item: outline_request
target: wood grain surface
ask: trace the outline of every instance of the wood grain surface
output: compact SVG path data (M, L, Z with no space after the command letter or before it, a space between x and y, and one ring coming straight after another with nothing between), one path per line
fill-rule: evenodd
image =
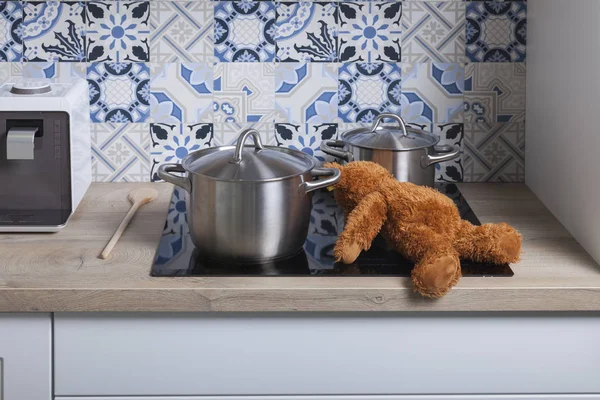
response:
M149 273L164 222L172 189L170 184L135 184L97 183L92 185L66 229L56 234L0 234L0 312L121 311L214 311L237 312L288 311L547 311L600 310L600 268L524 184L461 184L460 189L482 222L506 221L520 230L524 237L522 262L512 266L516 276L509 278L463 278L450 294L438 300L425 299L414 293L409 279L394 277L278 277L152 278ZM129 209L128 193L133 189L149 185L159 191L158 198L138 211L108 260L99 260L97 256Z

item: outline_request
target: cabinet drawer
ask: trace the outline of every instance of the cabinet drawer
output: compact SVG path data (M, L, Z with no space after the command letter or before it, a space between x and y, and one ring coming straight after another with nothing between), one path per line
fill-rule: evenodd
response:
M0 400L52 400L51 343L52 339L51 324L51 316L47 314L0 314Z
M192 315L64 314L55 316L55 395L60 396L293 395L426 394L579 393L600 393L600 315L570 316L494 316L457 314L433 315L305 316L228 315L200 314Z

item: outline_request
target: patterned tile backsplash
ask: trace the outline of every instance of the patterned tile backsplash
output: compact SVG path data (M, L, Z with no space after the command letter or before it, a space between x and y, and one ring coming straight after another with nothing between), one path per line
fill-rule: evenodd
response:
M461 158L438 166L436 179L449 182L524 181L526 50L527 1L506 0L473 1L455 0L239 1L93 0L87 1L0 1L0 80L23 77L65 81L76 77L88 79L91 103L93 172L95 181L157 181L156 169L163 162L177 162L196 149L233 143L241 129L253 126L259 130L265 142L307 152L323 162L329 158L319 150L320 141L339 137L344 131L371 123L380 112L399 113L410 125L440 135L441 143L460 146Z

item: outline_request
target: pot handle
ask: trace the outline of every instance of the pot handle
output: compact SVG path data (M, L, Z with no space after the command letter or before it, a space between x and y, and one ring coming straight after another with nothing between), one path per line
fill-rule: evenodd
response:
M264 147L261 140L259 132L255 129L245 129L240 135L237 140L236 148L235 149L234 156L230 162L233 163L240 163L242 160L242 151L245 143L250 135L254 139L255 150L259 151L264 149Z
M341 178L341 174L340 170L333 168L315 168L311 171L312 177L325 176L329 176L329 178L308 182L304 182L298 187L306 193L308 193L318 189L325 188L332 185L338 183Z
M343 148L345 144L342 140L323 140L320 145L320 149L325 153L343 160L347 162L353 161L353 156L350 152L342 150L338 150L339 148Z
M433 164L439 163L452 160L457 158L460 154L460 150L458 146L443 145L445 146L434 146L434 150L436 154L428 154L422 158L422 167L425 168Z
M380 113L376 118L371 129L372 132L375 132L376 130L383 121L383 120L387 118L395 120L398 124L401 129L404 136L408 135L407 134L407 131L405 121L399 116L395 114L391 113Z
M170 172L186 172L181 164L164 164L159 167L157 174L160 178L166 181L182 188L191 194L191 183L188 177L183 177L175 175Z

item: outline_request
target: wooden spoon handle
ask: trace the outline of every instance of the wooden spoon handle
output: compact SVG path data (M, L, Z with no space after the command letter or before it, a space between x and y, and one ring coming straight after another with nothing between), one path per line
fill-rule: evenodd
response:
M133 217L140 206L140 203L134 203L131 207L127 214L124 218L119 226L106 246L98 258L102 259L106 259L109 255Z

